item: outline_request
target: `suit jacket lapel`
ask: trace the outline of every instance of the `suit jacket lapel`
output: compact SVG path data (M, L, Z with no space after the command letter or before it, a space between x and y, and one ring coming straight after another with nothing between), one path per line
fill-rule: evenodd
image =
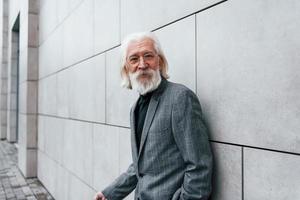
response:
M137 102L137 100L134 105L132 107L130 114L130 118L131 134L131 139L132 153L134 158L137 158L138 154L137 150L137 146L135 134L136 134L135 131L136 131L135 128L136 124L135 115L135 110Z
M142 134L139 151L138 158L140 155L142 150L148 134L149 129L155 114L160 98L167 84L167 80L163 78L162 79L161 84L153 94L150 101L146 116L143 129Z
M142 133L140 145L139 152L139 156L140 154L144 144L147 137L148 132L154 116L155 114L156 109L159 101L152 97L150 101L146 116Z

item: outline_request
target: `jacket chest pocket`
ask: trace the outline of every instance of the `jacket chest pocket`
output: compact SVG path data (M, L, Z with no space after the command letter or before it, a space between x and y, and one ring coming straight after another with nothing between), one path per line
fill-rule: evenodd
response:
M171 125L171 121L170 117L162 116L157 116L156 118L155 116L150 127L149 132L156 133L162 133L168 130L169 128L170 130Z

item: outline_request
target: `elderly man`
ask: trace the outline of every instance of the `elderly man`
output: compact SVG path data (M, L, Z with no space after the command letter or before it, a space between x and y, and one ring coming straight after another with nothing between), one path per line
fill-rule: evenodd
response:
M121 47L122 53L122 63L121 74L123 81L123 86L136 91L140 94L139 98L132 108L130 113L131 129L131 143L133 163L129 167L127 171L119 176L115 181L101 192L98 192L95 196L95 200L117 200L125 198L129 193L135 189L135 200L175 200L179 199L184 200L201 200L208 199L211 192L212 156L207 134L207 129L204 123L200 105L197 96L185 86L167 81L167 61L161 48L159 42L153 33L136 33L129 36L123 41Z

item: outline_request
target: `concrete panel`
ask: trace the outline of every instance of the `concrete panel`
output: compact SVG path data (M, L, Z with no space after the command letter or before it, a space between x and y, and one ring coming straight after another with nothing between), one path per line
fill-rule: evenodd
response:
M7 120L7 112L5 110L1 110L1 124L6 124Z
M40 49L36 48L33 48L29 47L28 50L28 60L27 67L28 75L27 73L28 80L37 80L38 78L39 73L38 72L39 57L38 50Z
M36 128L36 120L35 116L26 115L22 114L19 114L19 127L18 146L19 144L18 153L18 165L25 177L35 177L37 172L37 153L36 149L33 148L36 147ZM30 148L32 149L27 149Z
M40 10L44 7L45 3L47 0L39 0L39 10Z
M71 81L70 88L70 97L69 101L70 107L70 118L82 119L90 121L105 122L105 60L104 55L99 55L72 67L70 70Z
M16 95L17 91L17 86L18 88L17 83L17 76L16 75L12 75L10 80L11 82L10 89L11 95L14 94L12 95ZM14 99L13 97L12 99Z
M18 48L18 43L19 37L18 39L18 34L14 32L12 32L11 37L12 37L11 42L11 47L10 56L9 58L11 62L12 67L11 66L10 70L13 71L12 68L14 68L15 68L17 64L17 60L18 56L17 58ZM10 73L13 74L13 72Z
M10 126L10 129L7 133L7 137L6 138L8 142L12 143L17 142L16 135L16 127L14 126Z
M11 77L15 78L16 77L17 67L17 59L15 58L13 59L11 59L10 64L9 62L11 69L10 67L9 71L10 79Z
M293 152L300 152L300 139L299 135L300 123L300 74L299 67L300 59L299 55L300 43L299 35L300 27L299 13L300 1L292 0L287 4L285 0L273 1L246 0L242 1L232 0L200 13L197 16L197 75L198 91L211 132L211 139L216 140Z
M27 76L28 64L28 50L26 49L24 50L20 50L19 61L19 83L22 83L27 80Z
M149 1L143 0L139 1L133 0L127 0L126 3L121 3L121 33L122 37L127 34L131 32L150 30L157 28L180 18L200 10L220 1L221 0L191 0L187 1L179 0L171 0L161 1L157 0Z
M15 0L9 0L8 5L8 9L9 9L8 13L9 17L9 29L11 29L14 23L17 18L18 15L21 8L20 9L21 3L20 5L19 1Z
M69 80L72 80L71 73L72 68L68 68L68 69L62 71L57 74L57 86L58 84L57 91L57 115L63 117L69 117L69 102L73 101L72 100L70 90L72 86L73 83Z
M26 112L30 114L34 114L37 113L38 101L37 92L38 94L38 82L36 81L27 81L29 82L25 82L27 88L26 93Z
M56 75L52 75L39 81L39 92L38 94L39 98L38 102L39 102L38 108L39 110L38 112L40 113L52 115L56 115L57 109L57 104L56 87L57 89Z
M126 171L131 163L132 163L131 144L130 133L130 129L124 128L120 128L119 131L119 174L120 174Z
M26 154L27 154L26 165L26 172L23 172L25 177L29 178L30 177L36 177L37 175L37 149L27 149Z
M58 22L57 13L57 0L42 0L40 9L39 18L39 43L42 44L45 40L51 33L55 28L56 27Z
M14 110L9 110L8 114L8 118L7 125L8 123L7 137L7 141L10 142L16 142L17 137L16 134L16 111Z
M27 136L26 132L27 128L26 118L26 114L19 114L19 118L18 127L19 125L18 132L18 145L23 148L25 148L27 143Z
M4 31L3 32L2 39L3 37L2 43L3 41L2 46L2 54L3 58L2 56L2 61L6 61L7 57L4 58L4 55L7 54L8 40L8 36L7 31ZM2 26L5 26L6 23L7 25L7 21L4 20L3 23L5 24ZM3 30L6 28L4 27L3 29Z
M10 96L10 110L13 112L17 111L16 110L16 104L17 102L16 97L16 93L11 93Z
M8 74L8 65L7 60L3 60L2 65L1 73L2 83L4 80L2 79L6 79ZM8 52L6 50L2 50L5 51L3 52L3 56L4 58L6 56L7 58L7 55L4 55L5 53L4 52Z
M19 105L18 104L19 108L19 112L24 114L25 113L27 112L27 106L26 108L27 99L26 101L27 95L27 82L24 82L20 84L19 87L19 103L18 101Z
M87 0L82 3L66 20L64 23L63 56L64 54L63 61L63 66L69 66L73 64L90 56L92 56L94 47L93 30L93 0Z
M65 141L64 138L64 126L66 122L68 121L63 119L51 117L46 117L43 122L44 130L44 142L45 146L44 151L50 158L58 162L58 163L62 163L63 157L63 153L62 155L63 149L63 145Z
M1 94L1 110L6 110L7 108L7 95L5 94Z
M94 159L93 166L93 188L100 191L110 184L119 174L119 147L119 128L115 127L95 124L94 127L93 151L94 156L93 161Z
M8 15L9 8L8 10L8 1L6 0L4 1L3 2L3 12L4 10L3 15L6 16Z
M69 187L69 172L64 168L53 160L47 156L48 155L42 152L43 151L38 151L38 178L43 184L55 199L60 200L68 199Z
M38 14L39 12L39 6L40 0L29 0L28 3L29 13L33 13Z
M95 192L94 190L81 180L77 177L73 175L70 175L69 182L69 194L67 199L78 200L89 199L93 199Z
M81 2L87 1L85 0L68 0L68 7L69 11L68 11L69 13L74 11L74 10L78 9L78 7L83 3ZM88 1L92 1L93 0L86 0Z
M57 200L63 200L68 199L69 191L69 178L70 180L69 175L70 177L68 170L59 165L57 165L57 166L56 185L54 197Z
M45 76L55 72L61 68L63 67L63 26L59 26L47 39L39 48L39 78L41 78Z
M39 16L35 14L29 14L28 17L28 46L33 47L38 47L39 45L39 32L38 27L39 23Z
M108 124L112 124L124 126L129 127L130 125L130 109L131 107L138 97L138 95L136 92L121 87L120 64L120 55L119 48L117 48L107 52L106 57L106 92L107 96L106 107L106 121Z
M46 181L45 167L46 169L46 162L44 161L45 156L43 152L39 150L38 151L38 166L37 177L42 183L45 187L48 187L46 183L47 179ZM48 190L49 192L49 189Z
M27 156L26 151L27 149L25 147L21 146L19 146L18 151L18 166L20 170L23 174L23 176L26 172L26 162Z
M92 175L93 169L92 171L93 159L92 161L93 145L92 136L93 128L92 124L88 123L81 122L73 120L70 120L65 122L65 128L64 141L63 152L63 165L72 172L78 177L83 180L90 185L92 185Z
M119 131L119 174L120 174L126 171L131 163L132 163L131 144L130 139L130 129L122 128L120 128ZM134 194L135 190L134 190L124 199L127 200L133 200L134 198Z
M1 113L1 125L2 125L6 126L7 124L7 112L2 110Z
M23 175L28 178L29 177L36 177L37 169L37 153L36 149L27 149L21 146L19 146L18 151L18 166L20 169Z
M28 13L20 13L20 28L18 36L18 37L20 37L15 39L19 39L19 47L21 51L23 51L28 48L29 44L29 39L28 41L29 35L29 28ZM8 43L10 43L10 40L8 40Z
M1 86L2 94L7 95L8 86L8 82L7 78L2 78ZM5 105L7 105L6 103Z
M93 0L95 5L94 6L94 26L95 48L94 53L97 53L103 51L119 44L120 42L120 23L119 18L120 20L120 16L119 8L120 0L103 0L101 1L97 0Z
M68 5L69 1L67 0L57 0L57 11L58 23L61 24L65 19L68 15L69 13L69 9Z
M4 5L3 1L0 1L0 12L3 13L3 17L4 15L3 11L4 9ZM0 19L0 22L2 22L2 19Z
M39 115L38 118L38 147L39 151L41 151L45 152L45 141L47 128L46 125L47 117Z
M27 135L26 147L29 148L36 148L37 146L37 117L36 115L28 114L26 116L26 128L27 128L24 133Z
M8 52L8 43L9 39L8 41L9 36L8 35L8 31L6 30L7 31L3 31L3 41L2 39L3 43L2 50L3 50L2 52L2 56L3 60L2 61L3 63L7 63L7 60L8 56L7 58Z
M169 65L169 70L170 80L172 81L181 83L185 85L195 92L196 90L196 78L195 49L195 17L194 15L179 21L155 32L159 38L161 42L162 47L166 55Z
M2 89L1 94L6 96L7 97L3 100L5 101L9 100L7 98L8 85L8 81L7 78L2 78L1 87L1 91ZM6 103L5 106L6 104L5 108L7 108L7 101Z
M20 21L21 25L24 21L28 20L29 10L29 0L27 1L19 1L19 7L20 11L19 9L20 15Z
M4 139L2 140L6 139L7 133L6 134L7 130L7 127L3 125L1 125L0 139Z
M214 157L214 166L213 183L212 200L242 200L242 154L241 147L216 143L211 143Z
M300 171L299 167L295 167L300 165L300 156L298 155L286 154L268 151L246 148L245 147L244 154L244 192L245 200L257 200L266 199L279 200L296 199L300 199Z
M57 175L57 163L55 162L47 156L47 155L40 151L38 151L38 173L37 175L39 180L40 180L50 193L55 195L56 193L56 186L57 182L56 179L58 178Z

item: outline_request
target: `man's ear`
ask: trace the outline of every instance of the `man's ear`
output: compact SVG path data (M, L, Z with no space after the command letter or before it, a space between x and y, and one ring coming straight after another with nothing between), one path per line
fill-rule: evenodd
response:
M163 60L161 56L159 55L158 54L159 62L160 69L161 71L161 67L163 63Z
M127 63L125 63L124 67L124 71L125 71L127 75L129 71L129 64Z
M128 68L127 64L124 64L124 66L121 72L122 75L124 76L128 74Z

